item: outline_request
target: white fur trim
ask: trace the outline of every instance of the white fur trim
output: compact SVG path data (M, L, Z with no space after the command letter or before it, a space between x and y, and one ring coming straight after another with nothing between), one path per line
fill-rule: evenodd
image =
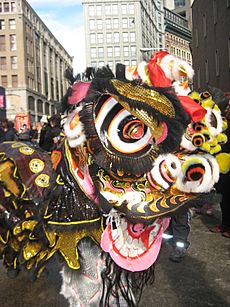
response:
M150 173L152 177L156 182L158 184L165 189L168 189L170 186L170 184L163 178L161 173L160 170L160 165L164 160L166 164L166 166L171 175L171 177L175 179L179 174L181 171L181 164L179 160L175 155L171 154L166 154L168 155L162 155L158 156L154 163L153 167ZM174 168L172 167L172 163L175 164L176 168Z
M187 75L187 78L191 80L192 79L194 75L194 71L193 69L188 63L177 58L176 59L172 68L172 76L173 80L177 80L176 81L181 79L180 70L180 68L183 68L183 71L184 69Z
M193 145L191 141L186 138L185 135L183 135L181 141L180 145L181 147L190 151L194 151L197 150L197 147Z
M72 148L75 148L79 146L84 142L86 141L86 139L85 135L82 135L77 138L71 139L67 138L69 146Z
M201 164L205 167L205 172L203 177L202 180L192 181L187 181L183 173L181 172L176 181L176 187L181 191L188 193L206 193L211 191L214 185L218 180L219 176L219 168L218 164L215 160L211 155L206 154L201 156L193 155L187 156L187 159L185 156L185 161L191 158L197 158L199 159Z
M164 72L167 78L168 78L172 81L173 81L172 68L174 65L174 63L176 59L175 57L169 54L169 55L164 56L161 60L160 65L160 66Z
M137 68L138 74L144 83L145 82L147 81L146 69L147 63L144 61L142 61L138 66Z
M221 133L223 129L222 130L223 124L223 120L221 115L221 111L219 110L212 109L210 108L206 108L207 112L205 116L205 121L210 133L211 133L212 136L216 136ZM213 113L217 120L217 126L216 128L212 126L211 125L211 119L212 113Z

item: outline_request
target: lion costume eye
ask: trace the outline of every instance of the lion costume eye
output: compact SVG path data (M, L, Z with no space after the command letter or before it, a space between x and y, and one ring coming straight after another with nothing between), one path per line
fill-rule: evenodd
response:
M151 170L156 154L156 146L154 136L152 133L151 129L127 110L113 97L108 95L104 95L98 99L98 101L90 103L80 112L80 116L83 120L84 127L87 138L88 149L98 165L111 172L139 175ZM84 120L87 117L87 121Z
M109 97L107 100L99 102L95 111L95 120L97 133L103 145L108 148L110 152L122 154L130 154L145 153L153 146L152 141L153 137L150 129L137 119L125 109L113 98Z

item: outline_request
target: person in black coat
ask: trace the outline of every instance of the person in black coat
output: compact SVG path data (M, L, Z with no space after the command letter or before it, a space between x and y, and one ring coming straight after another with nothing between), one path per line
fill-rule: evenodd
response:
M62 130L60 126L61 120L61 116L57 114L55 114L49 119L49 123L44 126L41 131L40 138L39 146L44 150L48 152L50 152L56 148L55 138L59 137Z

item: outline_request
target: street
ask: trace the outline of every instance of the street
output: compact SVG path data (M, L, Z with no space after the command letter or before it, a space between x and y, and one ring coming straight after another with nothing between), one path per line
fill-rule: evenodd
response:
M229 239L223 237L219 234L211 233L207 228L214 225L220 221L220 212L217 206L214 211L214 216L210 217L202 215L196 215L192 220L192 229L190 235L191 246L186 257L182 263L174 263L168 260L170 249L169 244L164 244L157 262L155 272L155 281L153 285L146 288L145 289L139 306L152 307L172 307L204 307L208 306L221 307L225 307L230 306L230 259L229 254L230 248ZM67 307L68 303L58 292L57 288L48 281L44 276L32 284L28 275L22 272L17 278L13 279L8 278L4 269L1 265L0 272L0 307L41 307L45 306L54 307Z

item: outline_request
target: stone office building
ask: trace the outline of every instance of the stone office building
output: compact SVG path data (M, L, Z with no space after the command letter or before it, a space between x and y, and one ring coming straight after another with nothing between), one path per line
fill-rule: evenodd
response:
M17 113L25 113L30 114L31 122L39 121L43 114L50 115L56 113L56 105L61 99L67 88L67 84L63 77L64 72L68 67L72 67L72 58L57 40L32 8L25 0L19 0L15 1L0 1L0 85L6 89L6 99L7 117L13 121Z

